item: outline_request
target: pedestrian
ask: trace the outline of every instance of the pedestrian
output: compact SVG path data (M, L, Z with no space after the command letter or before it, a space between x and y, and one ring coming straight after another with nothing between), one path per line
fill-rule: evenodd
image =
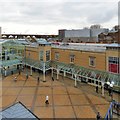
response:
M52 76L52 81L54 81L54 78Z
M17 81L17 77L15 77L14 79L15 83Z
M108 89L109 95L110 97L111 95L111 88Z
M20 74L20 69L19 71L19 76Z
M13 75L13 71L11 71L11 75Z
M39 85L39 76L37 79Z
M45 103L48 104L49 104L49 100L48 102L49 96L46 96L46 100Z
M26 81L28 78L28 74L26 74Z
M98 84L96 87L96 93L98 93Z
M101 118L101 116L99 112L98 111L96 118L98 120L102 119Z

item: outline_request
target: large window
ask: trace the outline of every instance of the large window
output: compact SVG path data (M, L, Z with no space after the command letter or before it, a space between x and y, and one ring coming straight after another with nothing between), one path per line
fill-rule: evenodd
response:
M70 55L70 63L74 63L75 57L75 55Z
M59 53L57 51L55 54L55 60L58 61L59 61Z
M43 56L44 52L42 51L40 51L40 58L39 56L41 62L42 60L43 62Z
M50 51L46 51L46 61L49 61L50 59Z
M120 63L119 65L120 61L120 58L116 57L110 57L108 58L108 62L109 70L108 68L109 72L118 73L120 73L120 68L119 70L120 66Z
M89 59L89 66L95 67L95 60L96 58L92 56L90 56Z

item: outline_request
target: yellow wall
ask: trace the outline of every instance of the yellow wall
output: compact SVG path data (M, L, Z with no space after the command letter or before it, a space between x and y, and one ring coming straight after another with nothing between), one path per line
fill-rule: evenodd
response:
M55 54L57 51L60 55L59 60L59 62L70 63L70 54L74 54L75 55L75 59L74 64L88 68L94 69L101 70L105 71L106 70L106 66L105 62L106 62L105 56L105 52L100 52L102 53L98 52L92 52L86 51L85 53L85 51L69 50L64 50L56 48L52 48L52 58L50 59L55 60ZM89 66L89 56L95 57L96 59L96 63L95 67L93 67Z
M25 52L26 50L26 58L37 60L38 60L38 48L34 47L28 47L27 45Z
M39 61L39 54L42 49L44 51L44 55L43 58L45 62L46 60L46 51L49 50L50 50L50 61L51 59L51 46L43 46L35 47L27 46L26 49L26 57L31 59ZM30 55L29 56L29 54L30 54Z

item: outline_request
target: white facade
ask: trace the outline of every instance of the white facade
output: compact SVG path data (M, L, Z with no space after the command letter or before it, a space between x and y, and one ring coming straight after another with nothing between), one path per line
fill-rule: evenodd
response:
M90 37L90 29L80 29L78 30L65 30L65 37Z
M1 27L0 28L0 40L2 38Z
M62 38L64 42L67 41L71 40L71 41L75 42L76 41L81 42L79 41L86 42L98 42L98 35L103 32L108 32L109 30L110 29L102 28L83 28L85 29L81 29L73 30L75 29L71 30L63 30L62 34L59 34L61 40Z

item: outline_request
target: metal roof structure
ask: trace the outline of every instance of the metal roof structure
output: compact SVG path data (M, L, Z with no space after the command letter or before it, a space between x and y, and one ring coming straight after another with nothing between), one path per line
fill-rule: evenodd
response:
M110 82L114 81L114 85L119 86L120 86L120 80L119 82L120 75L106 72L91 69L85 68L81 66L77 66L73 64L67 64L59 62L53 61L52 62L52 67L56 69L59 69L61 71L66 71L64 72L72 74L89 79L98 81L98 80L102 82L106 82L108 81Z
M3 119L8 118L15 118L13 119L17 118L21 119L19 118L23 119L21 118L25 118L28 119L26 118L33 119L34 117L34 120L39 120L39 118L35 115L28 109L27 110L26 106L25 106L20 102L18 102L9 107L3 110L2 110L0 114L2 114L2 117Z

